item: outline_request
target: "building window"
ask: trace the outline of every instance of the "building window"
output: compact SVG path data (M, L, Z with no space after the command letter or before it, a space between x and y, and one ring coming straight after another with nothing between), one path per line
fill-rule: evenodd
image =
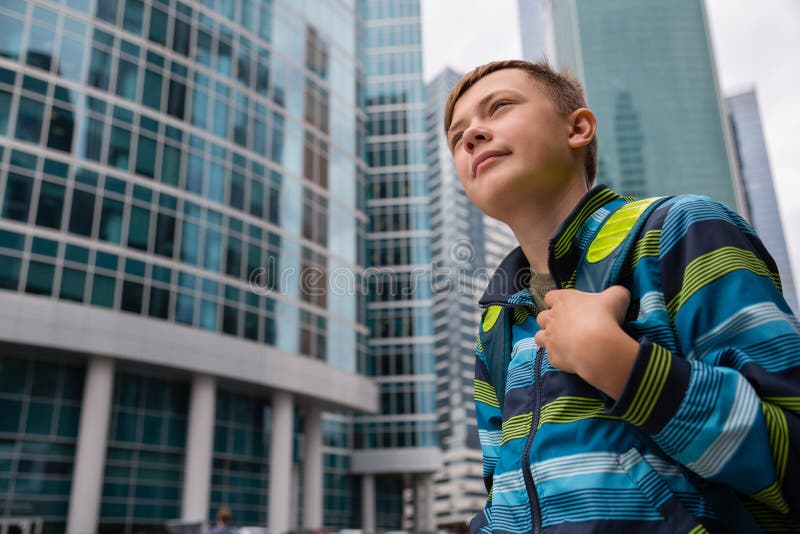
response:
M83 392L84 368L60 363L0 356L0 466L0 501L4 509L26 511L17 515L42 516L45 521L45 532L64 532L74 466L74 459Z
M327 361L327 320L323 316L312 313L306 310L300 309L300 316L299 341L300 353L322 361Z
M327 242L328 225L327 221L328 215L328 202L327 197L307 187L303 187L303 196L302 233L303 237L321 245L325 246Z
M328 186L328 166L329 162L328 149L328 144L320 137L307 131L305 135L303 172L305 178L326 190Z
M162 525L165 521L180 516L189 391L189 385L184 383L118 372L115 378L114 396L109 431L108 446L98 532L128 532L133 525L133 532Z
M239 524L267 524L267 509L269 485L269 452L271 405L266 398L244 395L219 389L216 398L216 409L209 519L213 521L217 509L223 505L231 508L234 517Z

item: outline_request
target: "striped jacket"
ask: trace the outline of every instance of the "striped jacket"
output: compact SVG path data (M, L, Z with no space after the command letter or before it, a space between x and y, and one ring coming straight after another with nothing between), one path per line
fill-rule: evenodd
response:
M480 303L484 309L477 342L474 390L488 499L483 511L472 520L469 532L640 532L659 533L739 531L800 532L800 326L783 299L776 265L748 224L733 211L709 198L685 195L664 201L644 222L625 265L622 282L631 290L631 306L623 328L640 343L638 355L622 396L615 402L579 378L553 368L534 340L537 310L527 289L528 262L518 247L497 268ZM560 288L574 287L578 262L612 207L624 202L617 194L600 185L585 195L550 242L549 269ZM498 397L490 370L510 357L503 396ZM504 327L510 333L504 343L495 333Z

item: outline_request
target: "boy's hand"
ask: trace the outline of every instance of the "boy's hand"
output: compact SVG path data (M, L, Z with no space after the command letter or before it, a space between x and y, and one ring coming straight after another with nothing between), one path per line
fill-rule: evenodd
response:
M537 319L541 329L535 336L536 343L546 349L550 363L562 371L577 374L587 382L617 400L624 388L638 352L638 343L624 332L621 327L630 299L630 292L622 286L613 286L600 293L588 293L570 289L550 291L545 297L545 302L551 309L539 313Z

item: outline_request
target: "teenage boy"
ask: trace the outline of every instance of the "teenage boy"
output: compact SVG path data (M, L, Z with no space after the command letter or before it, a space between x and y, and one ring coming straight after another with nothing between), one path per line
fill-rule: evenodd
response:
M463 77L450 94L445 111L445 130L461 183L472 202L483 212L510 225L520 245L499 265L480 303L484 309L476 350L475 399L489 501L471 523L470 532L615 532L800 531L800 370L800 328L782 296L776 265L747 223L733 211L709 198L685 195L659 201L634 227L630 253L623 256L618 285L588 293L573 288L585 277L586 264L606 257L651 202L630 203L604 186L593 187L597 162L596 122L577 81L541 63L505 61L482 65Z

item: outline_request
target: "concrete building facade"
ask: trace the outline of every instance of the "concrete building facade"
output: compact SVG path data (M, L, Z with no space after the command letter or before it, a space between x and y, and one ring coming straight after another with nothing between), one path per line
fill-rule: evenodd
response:
M368 331L361 292L340 287L363 272L367 214L362 195L367 177L364 13L386 2L249 0L57 1L14 0L0 3L0 478L0 518L43 517L45 532L75 533L160 531L168 520L199 523L212 519L220 505L230 506L236 524L267 526L275 533L302 528L361 526L361 478L369 459L355 458L352 414L380 411L380 389L363 369Z

